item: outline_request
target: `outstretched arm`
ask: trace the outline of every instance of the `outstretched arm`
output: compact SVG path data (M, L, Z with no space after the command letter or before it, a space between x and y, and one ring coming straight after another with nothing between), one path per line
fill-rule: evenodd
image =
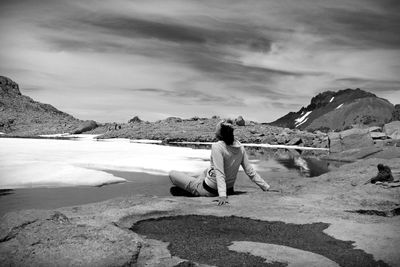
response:
M270 187L270 185L263 180L254 169L251 165L248 159L246 151L245 151L243 147L244 153L244 155L241 164L246 174L250 179L252 181L258 185L263 191L267 191Z

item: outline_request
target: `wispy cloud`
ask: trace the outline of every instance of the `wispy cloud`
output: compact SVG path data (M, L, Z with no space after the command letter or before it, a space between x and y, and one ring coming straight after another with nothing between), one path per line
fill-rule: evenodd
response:
M205 93L198 90L186 90L174 91L161 89L149 88L143 88L139 89L134 89L128 90L132 92L153 95L160 98L167 98L164 100L171 102L175 104L178 103L182 105L191 105L198 104L211 105L220 104L240 106L244 104L242 100L238 98L232 96L230 97L226 97L210 94Z
M240 114L250 119L261 121L269 121L307 104L314 94L323 90L356 87L368 89L396 103L400 103L398 91L400 82L400 17L398 0L357 0L353 1L303 0L289 2L267 1L201 1L183 0L163 1L159 0L143 1L136 0L98 1L24 0L24 1L1 1L0 32L5 37L0 52L0 73L9 76L28 88L42 88L42 90L25 90L32 97L52 104L71 113L76 117L100 120L124 121L137 113L145 119L154 120L170 114L182 117L220 115L234 116ZM62 91L64 98L58 97Z

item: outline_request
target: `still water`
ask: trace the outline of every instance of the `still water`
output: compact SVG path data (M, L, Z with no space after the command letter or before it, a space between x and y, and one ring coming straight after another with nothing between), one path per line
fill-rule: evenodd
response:
M100 186L82 186L59 187L39 186L32 188L24 188L12 190L6 189L0 190L0 216L10 211L25 209L51 209L97 202L117 197L137 195L171 196L170 191L171 184L166 174L152 174L148 172L103 169L102 174L117 178L123 178L127 182ZM250 160L258 172L267 182L276 179L284 179L288 177L297 177L301 179L318 176L338 166L314 157L304 157L299 154L284 150L259 149L255 152L248 149ZM190 161L198 166L208 165L209 152L199 154L195 151L183 155L179 160L183 160L174 163L190 165ZM101 151L96 144L96 157L105 151L107 155L113 156L121 153L121 149L125 149L124 156L132 152L132 148L138 149L137 147L124 144L115 151L102 147ZM243 172L239 172L235 187L240 190L257 186L251 182ZM35 153L29 153L25 151L16 160L26 159L34 155L38 161L37 150L39 146L35 146ZM59 145L49 153L42 153L39 160L43 160L47 154L54 158L57 151L62 150ZM89 154L83 154L82 159L92 159L92 163L99 163L98 159ZM65 152L60 157L60 162L66 162L70 155ZM168 149L164 146L154 145L148 148L159 150ZM68 149L76 158L77 151L71 149L71 143L67 143ZM81 153L86 152L87 148L80 145ZM118 144L114 143L107 146L114 149ZM105 162L101 161L101 165L110 164L109 160ZM92 150L93 143L78 143L89 145ZM15 152L17 142L11 146ZM142 165L142 163L135 160L137 164ZM180 166L175 164L172 169ZM136 157L133 153L131 160ZM148 157L154 157L153 153ZM127 164L132 165L130 160ZM9 140L15 142L19 140ZM3 148L7 147L3 143ZM145 152L141 151L141 156ZM105 156L101 156L103 161Z

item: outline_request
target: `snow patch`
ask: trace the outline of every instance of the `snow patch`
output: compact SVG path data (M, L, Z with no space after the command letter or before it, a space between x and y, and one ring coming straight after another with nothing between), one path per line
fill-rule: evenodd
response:
M38 136L48 138L62 137L66 137L70 135L69 133L61 133L57 134L53 134L41 135Z
M142 139L139 139L135 140L130 140L130 142L135 143L150 144L160 144L163 142L160 140L154 140Z
M307 117L306 119L297 125L295 126L297 127L301 125L307 121L308 119Z
M60 140L34 139L0 138L0 189L35 187L94 186L125 181L125 179L118 178L102 170L110 170L140 172L162 175L167 175L170 170L177 170L187 172L199 172L209 166L210 150L163 146L151 144L140 144L128 142L124 140L106 140L102 142L89 139Z
M295 119L295 121L296 127L297 127L305 122L306 118L308 119L307 116L308 118L309 114L311 114L312 111L308 111L308 112L299 118Z
M51 138L70 138L84 140L82 139L92 140L96 138L100 134L94 135L96 134L76 134L64 133L61 133L57 134L53 134L43 135L39 135L40 137Z
M0 135L5 135L5 133L1 132L0 131Z
M335 108L337 109L341 108L343 105L343 103L341 104L337 107Z
M332 97L329 102L330 104L334 99L335 97Z

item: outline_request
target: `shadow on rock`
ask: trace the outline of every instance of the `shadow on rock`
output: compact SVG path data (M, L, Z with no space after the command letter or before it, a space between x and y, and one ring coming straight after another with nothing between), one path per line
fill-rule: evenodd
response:
M192 197L196 197L196 196L178 187L174 186L173 185L170 189L170 194L173 196L177 196ZM234 192L229 192L229 195L240 195L248 193L245 191L232 191Z
M4 196L16 193L13 191L15 190L9 189L0 189L0 197L3 196Z

